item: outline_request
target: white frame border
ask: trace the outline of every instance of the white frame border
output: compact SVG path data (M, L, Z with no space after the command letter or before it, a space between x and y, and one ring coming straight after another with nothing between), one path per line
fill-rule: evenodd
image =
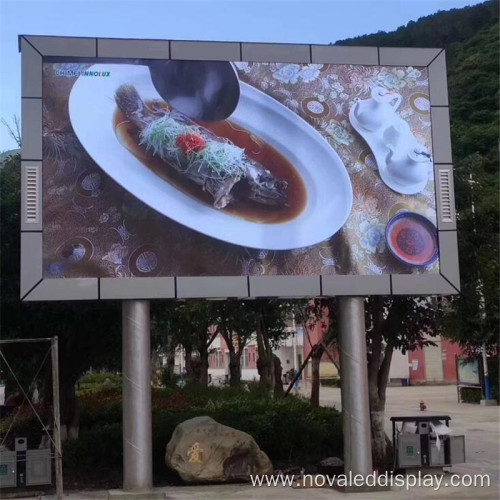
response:
M355 296L376 295L452 295L460 292L456 220L453 191L445 193L451 200L452 219L440 220L442 194L436 181L437 208L441 274L365 276L352 275L305 277L301 276L253 277L180 277L123 279L113 278L43 279L42 260L42 211L40 199L39 223L31 224L25 220L25 168L36 166L40 169L40 195L41 199L41 174L43 158L41 144L42 116L42 63L45 56L128 58L165 58L208 60L257 61L307 62L344 64L424 66L428 68L435 170L446 168L452 171L451 149L445 53L443 49L413 48L359 47L254 43L117 39L19 35L19 49L22 54L22 147L23 199L21 229L21 299L26 301L63 300L190 298L263 297L299 297L345 295Z

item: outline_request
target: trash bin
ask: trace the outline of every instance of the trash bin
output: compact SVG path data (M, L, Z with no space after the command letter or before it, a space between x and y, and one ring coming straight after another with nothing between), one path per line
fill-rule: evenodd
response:
M391 417L393 435L394 457L393 470L409 468L450 467L454 464L465 462L465 439L464 435L456 436L451 435L449 423L452 417L444 415L418 415L420 416Z

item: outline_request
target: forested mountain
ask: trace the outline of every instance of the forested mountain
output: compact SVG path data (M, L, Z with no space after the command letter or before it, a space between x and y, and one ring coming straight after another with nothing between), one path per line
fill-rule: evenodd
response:
M480 344L483 339L490 344L498 344L499 304L499 162L498 148L499 128L499 7L497 2L489 1L475 6L442 12L422 18L390 33L381 32L340 42L340 45L390 46L413 47L442 47L446 49L456 199L462 294L451 302L451 306L444 318L444 326L448 335L464 343Z
M395 31L388 33L380 31L374 34L357 37L339 42L338 45L351 45L409 47L445 47L449 57L454 55L461 50L460 44L475 36L478 31L498 23L498 2L488 1L481 4L460 9L454 9L443 11L421 18L416 21L411 21L405 26L399 28Z
M13 149L9 150L5 150L7 151L0 152L0 166L3 165L4 159L5 159L9 156L15 155L16 154L20 152L20 150L18 149Z

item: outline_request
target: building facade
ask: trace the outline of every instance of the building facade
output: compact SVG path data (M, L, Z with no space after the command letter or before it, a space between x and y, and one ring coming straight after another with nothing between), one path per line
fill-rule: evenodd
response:
M455 384L457 380L456 357L462 356L461 346L438 336L431 339L435 346L428 346L404 354L398 349L393 354L389 378L391 384L417 385L424 384ZM306 332L303 327L288 327L289 335L274 352L281 362L283 375L293 369L298 371L314 346L322 338L324 331L321 325L317 324ZM227 383L229 379L229 351L225 342L221 335L217 335L210 347L209 362L209 375L213 384L220 384ZM245 381L259 381L257 366L258 352L256 338L252 337L244 348L241 358L241 378ZM339 378L339 374L336 366L328 355L324 354L320 362L320 379L325 381ZM184 354L181 347L176 351L175 366L175 371L180 374L184 369ZM310 359L303 371L301 378L307 382L311 377L311 363ZM329 353L336 362L339 356L335 349Z
M457 382L456 356L460 357L463 355L460 346L444 338L438 336L431 339L436 345L434 346L428 346L408 353L410 384L414 385L423 384L453 384Z

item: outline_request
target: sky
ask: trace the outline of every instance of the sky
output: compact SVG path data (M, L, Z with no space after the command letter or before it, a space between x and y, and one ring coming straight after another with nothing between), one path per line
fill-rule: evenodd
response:
M44 35L193 40L205 40L326 44L379 31L392 31L412 21L439 11L482 3L474 0L184 0L0 0L0 116L10 122L14 115L20 115L21 66L17 38L19 34ZM4 126L0 125L0 151L17 147Z

